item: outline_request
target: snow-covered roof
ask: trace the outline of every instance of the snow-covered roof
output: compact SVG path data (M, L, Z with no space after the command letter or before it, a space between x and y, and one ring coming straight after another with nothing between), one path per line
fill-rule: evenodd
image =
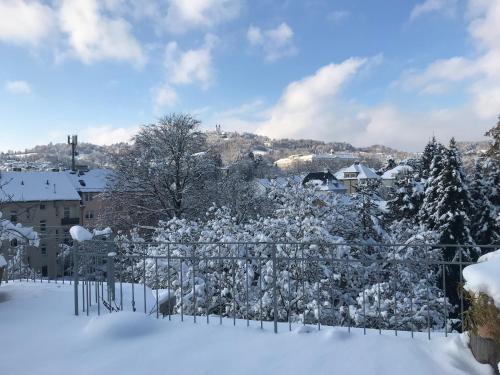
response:
M348 167L342 169L335 173L335 177L340 180L353 179L380 179L380 175L377 175L375 171L367 166L359 163L355 163ZM356 173L356 177L345 177L345 173Z
M294 183L298 183L297 184L301 182L304 176L300 176L296 175L297 176L291 176L287 178L285 177L278 177L274 179L269 179L265 178L256 180L258 183L266 188L270 188L271 186L286 187L290 182Z
M382 179L389 180L391 180L396 179L399 174L405 174L413 172L413 168L411 166L405 165L399 165L394 168L389 170L382 174Z
M337 180L333 181L332 180L325 182L321 180L310 180L306 183L309 184L314 185L318 190L328 192L347 192L347 188L344 184Z
M26 202L33 201L52 201L56 200L65 201L80 201L80 197L78 193L71 182L67 177L65 173L59 172L0 172L0 186L3 186L0 190L0 201Z
M105 169L94 169L86 172L80 171L75 172L69 171L65 171L63 172L69 179L76 190L80 192L103 192L110 181L114 174L113 170Z

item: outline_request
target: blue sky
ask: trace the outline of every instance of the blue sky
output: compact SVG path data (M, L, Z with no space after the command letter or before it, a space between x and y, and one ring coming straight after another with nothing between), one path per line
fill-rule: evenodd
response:
M176 111L193 113L208 130L218 123L226 130L251 131L277 138L306 138L349 142L359 146L379 143L408 150L419 150L432 134L445 141L453 135L460 140L480 140L485 130L493 126L500 109L500 0L387 0L383 1L339 0L148 0L0 0L0 150L20 149L42 143L64 141L67 133L78 133L83 140L105 144L129 139L141 124L151 123L163 114Z

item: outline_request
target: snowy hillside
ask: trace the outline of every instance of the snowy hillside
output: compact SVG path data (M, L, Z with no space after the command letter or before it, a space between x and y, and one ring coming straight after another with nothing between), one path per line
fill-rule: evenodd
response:
M492 373L488 366L477 364L465 344L463 336L451 335L447 338L435 336L429 342L424 335L411 339L402 332L397 338L392 331L380 334L370 329L365 337L362 330L352 330L349 335L346 328L324 328L319 332L313 327L295 326L293 332L272 333L271 325L260 330L255 322L248 328L245 321L237 321L235 327L226 319L221 326L214 322L209 325L203 320L194 325L188 316L183 324L175 316L171 322L140 313L125 312L109 314L91 318L84 315L77 317L72 315L72 285L15 282L0 286L0 331L3 344L0 351L0 366L2 374L112 374L164 373L181 374L337 374L427 375L432 374L453 375L470 374L486 375Z

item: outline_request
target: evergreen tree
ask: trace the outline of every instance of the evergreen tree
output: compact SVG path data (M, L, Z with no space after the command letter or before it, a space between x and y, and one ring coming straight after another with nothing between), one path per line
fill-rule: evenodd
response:
M414 177L409 175L406 175L396 181L394 191L391 198L388 202L388 211L387 216L390 221L398 221L406 219L414 223L417 221L417 217L423 200L423 189L424 191L423 183L416 181Z
M424 190L424 198L418 216L419 221L426 227L430 229L434 229L436 225L435 218L433 215L439 197L438 192L440 177L443 169L445 152L446 152L445 148L440 144L438 144L433 157L425 183Z
M425 179L429 177L432 167L432 163L436 154L438 154L442 146L442 145L437 142L434 136L432 138L426 146L423 153L421 157L420 170L420 176Z
M476 161L474 174L469 186L471 201L472 202L470 216L472 220L472 235L477 244L486 245L498 242L500 238L500 234L496 222L496 207L490 202L490 197L492 189L491 182L487 177L484 171L484 160Z
M499 116L497 124L484 135L491 137L492 138L492 142L490 148L487 152L488 157L496 161L497 165L500 163L500 116Z
M448 149L444 149L435 156L432 163L431 173L426 183L424 202L419 213L419 217L424 227L437 233L439 237L439 243L443 245L465 245L463 246L451 246L443 248L443 257L445 261L473 260L477 258L478 253L470 232L471 222L468 214L471 210L471 202L466 184L459 153L454 139L452 137ZM447 284L446 293L452 304L456 306L461 302L457 289L460 278L460 271L458 267L451 266L446 269Z

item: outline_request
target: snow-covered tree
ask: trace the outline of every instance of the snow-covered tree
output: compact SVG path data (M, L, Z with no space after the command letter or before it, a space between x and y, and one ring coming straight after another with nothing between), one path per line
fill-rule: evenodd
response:
M442 149L442 145L437 142L434 136L433 136L426 146L423 153L421 157L420 170L420 175L423 179L427 179L432 173L432 164L434 159L436 155L440 153Z
M134 144L114 157L114 161L116 173L109 186L107 197L110 201L108 218L114 221L121 220L129 224L155 225L160 220L167 220L174 217L189 217L205 212L217 191L217 182L220 172L221 158L207 146L205 134L198 130L200 122L188 115L180 114L172 114L162 118L155 124L144 126L134 138Z
M500 234L498 225L496 219L497 208L490 200L493 191L496 187L491 186L491 181L486 174L484 170L485 161L481 160L477 160L475 166L474 174L469 184L469 188L471 199L471 210L470 214L471 220L471 233L476 243L482 245L487 245L497 243L500 239Z
M16 278L27 277L30 273L29 265L27 262L26 246L38 246L39 242L38 234L31 227L25 227L18 223L14 224L10 220L2 218L2 214L0 211L0 256L4 255L3 257L7 263L7 272L11 278Z
M418 213L422 204L424 196L424 184L421 182L416 180L414 176L406 175L395 182L395 186L387 205L388 211L387 215L390 221L399 221L404 219L409 220L410 223L416 223L418 220Z

